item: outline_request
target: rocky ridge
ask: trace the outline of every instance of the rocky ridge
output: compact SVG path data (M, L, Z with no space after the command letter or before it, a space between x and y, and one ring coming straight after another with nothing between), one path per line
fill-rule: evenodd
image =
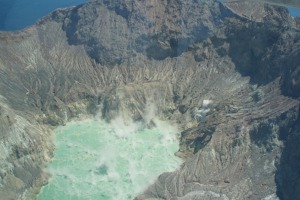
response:
M145 117L149 105L154 105L156 117L174 122L181 128L180 148L177 155L187 159L178 171L161 175L158 180L136 199L293 199L299 194L298 148L296 143L299 139L299 108L300 86L299 71L300 33L295 19L289 16L286 9L267 5L261 6L256 18L245 16L230 8L216 1L183 1L177 0L149 1L115 1L97 0L73 8L57 10L43 19L37 24L22 31L10 33L0 32L0 83L1 105L0 110L1 152L7 152L1 156L0 196L6 199L31 199L48 177L41 171L51 159L53 148L51 141L51 128L83 115L91 115L99 113L108 121L121 114L151 126L151 120Z

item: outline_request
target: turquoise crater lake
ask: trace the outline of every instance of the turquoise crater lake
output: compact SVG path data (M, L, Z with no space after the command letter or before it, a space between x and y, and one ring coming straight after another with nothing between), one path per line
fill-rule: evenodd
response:
M175 129L170 124L160 121L156 122L157 127L150 129L143 128L140 124L132 123L126 126L121 119L117 119L109 123L99 120L87 120L79 122L72 122L64 126L59 127L55 130L56 134L56 148L53 161L50 165L47 170L52 176L48 185L42 188L37 200L121 200L132 199L148 187L163 172L176 170L182 162L180 158L173 156L179 147Z

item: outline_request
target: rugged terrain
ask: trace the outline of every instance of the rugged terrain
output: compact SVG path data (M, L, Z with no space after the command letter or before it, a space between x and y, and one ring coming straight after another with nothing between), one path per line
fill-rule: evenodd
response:
M47 176L42 170L50 162L53 150L51 129L72 119L99 114L108 121L121 114L125 120L129 118L143 122L150 127L154 125L148 115L149 107L153 108L156 117L176 123L181 129L180 148L176 155L187 159L177 172L162 174L155 183L140 195L136 199L284 199L298 199L300 195L300 162L299 158L300 122L299 106L300 90L300 41L299 20L290 16L285 8L265 5L256 8L256 14L247 14L247 7L254 8L250 5L224 5L214 0L202 1L163 0L159 1L119 0L114 1L98 0L84 5L56 11L44 18L37 24L19 32L0 32L0 150L0 195L2 199L33 199L41 186L47 182Z

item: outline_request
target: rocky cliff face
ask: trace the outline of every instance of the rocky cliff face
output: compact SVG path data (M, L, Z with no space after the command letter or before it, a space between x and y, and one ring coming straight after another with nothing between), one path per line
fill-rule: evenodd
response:
M181 129L180 148L177 154L187 160L178 171L161 175L156 182L136 199L277 199L296 199L299 195L299 169L297 141L300 135L299 129L300 65L300 32L294 19L290 17L285 9L269 6L262 6L254 18L240 14L233 7L229 8L216 1L188 1L174 0L152 1L114 1L98 0L77 7L55 11L35 25L19 32L10 33L0 32L0 83L1 105L0 113L1 143L1 163L0 196L6 199L31 199L48 177L41 171L50 160L53 149L51 142L51 127L66 123L71 118L100 113L108 121L121 113L126 118L142 121L149 126L154 125L149 118L144 118L150 105L156 106L156 116L177 123Z

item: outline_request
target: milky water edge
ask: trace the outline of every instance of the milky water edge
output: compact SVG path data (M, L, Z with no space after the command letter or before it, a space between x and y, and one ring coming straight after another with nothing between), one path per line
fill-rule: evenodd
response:
M55 130L56 134L56 148L53 161L47 169L52 176L48 185L42 188L37 200L108 200L112 199L121 200L132 199L144 190L162 173L168 171L173 171L179 168L183 160L173 155L179 148L176 128L166 122L156 121L157 127L150 129L146 129L139 123L124 124L122 120L118 119L113 120L110 124L101 120L92 119L79 122L71 122L64 126L59 127Z

